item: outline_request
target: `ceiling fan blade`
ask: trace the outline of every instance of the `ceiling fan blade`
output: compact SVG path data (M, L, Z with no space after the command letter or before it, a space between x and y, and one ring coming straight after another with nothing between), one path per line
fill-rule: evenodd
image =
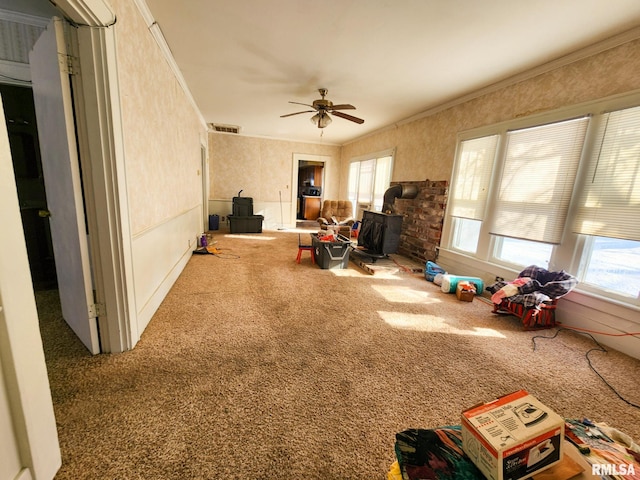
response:
M352 105L348 104L340 104L338 105L334 105L330 107L330 110L339 110L353 109L357 108Z
M308 113L315 112L315 110L308 110L306 111L297 112L283 115L280 116L280 118L282 118L287 117L304 113Z
M291 101L287 102L293 104L301 105L313 108L316 108L312 105L298 102Z
M364 120L338 111L333 111L333 115L349 120L356 123L360 124L364 123Z

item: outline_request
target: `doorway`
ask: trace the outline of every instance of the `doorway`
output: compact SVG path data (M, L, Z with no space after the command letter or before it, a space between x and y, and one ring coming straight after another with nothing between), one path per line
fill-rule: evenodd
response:
M292 204L290 221L292 225L299 226L309 226L316 225L321 209L321 201L328 196L332 195L330 186L327 183L331 177L332 173L330 168L332 157L324 155L302 154L294 153L292 160L292 181L291 198ZM305 187L309 187L316 190L312 196L316 197L316 202L320 207L318 207L318 214L310 220L299 217L299 213L303 207L301 204L303 192ZM313 217L313 213L309 213L308 218ZM310 185L312 177L314 185Z
M34 290L51 290L57 288L56 270L51 235L41 159L32 89L28 87L0 84L0 92L4 105L5 117L9 138L24 234Z
M324 162L304 160L300 160L298 168L298 178L297 195L298 199L296 216L297 220L315 221L320 216L324 175Z

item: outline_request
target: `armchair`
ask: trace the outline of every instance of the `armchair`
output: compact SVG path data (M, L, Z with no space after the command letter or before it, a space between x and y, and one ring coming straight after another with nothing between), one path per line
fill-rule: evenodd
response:
M352 202L348 200L324 200L320 216L317 220L321 229L325 230L334 227L338 227L339 233L349 238L351 237L351 227L354 223Z

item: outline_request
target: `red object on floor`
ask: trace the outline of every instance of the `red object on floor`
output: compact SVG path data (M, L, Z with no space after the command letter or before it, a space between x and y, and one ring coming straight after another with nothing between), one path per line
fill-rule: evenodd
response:
M509 314L514 315L520 318L523 324L524 330L531 330L551 328L556 326L555 311L558 299L555 299L541 304L538 308L532 307L528 308L519 303L511 302L507 300L502 300L501 304L494 304L493 313L501 314Z
M315 253L314 249L312 245L306 245L301 243L301 238L299 233L299 238L298 253L296 259L296 263L300 263L303 250L304 251L310 251L312 263L315 264Z

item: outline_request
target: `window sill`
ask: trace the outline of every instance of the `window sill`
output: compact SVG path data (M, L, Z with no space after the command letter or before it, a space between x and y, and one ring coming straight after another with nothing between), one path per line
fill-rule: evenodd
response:
M483 279L486 285L490 285L496 281L496 277L500 277L508 281L516 277L523 268L515 269L496 264L467 255L462 252L440 248L437 263L448 271L463 275L477 276ZM640 328L639 314L640 306L607 297L597 293L584 290L578 285L575 290L565 296L564 300L602 313L609 316L617 317L635 326L635 332Z

